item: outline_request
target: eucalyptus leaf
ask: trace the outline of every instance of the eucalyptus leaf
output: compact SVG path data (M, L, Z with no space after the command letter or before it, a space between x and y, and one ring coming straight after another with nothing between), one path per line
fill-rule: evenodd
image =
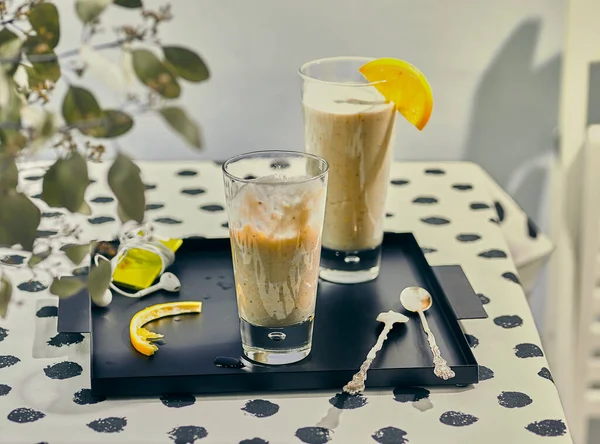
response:
M50 292L55 295L59 296L61 298L67 298L72 296L83 290L86 286L85 282L81 278L74 276L66 276L61 278L55 278L52 283L50 287Z
M79 265L86 256L90 251L90 244L72 244L61 247L61 250L65 252L66 255L69 259L74 265Z
M109 110L104 110L104 134L100 137L111 138L122 136L132 129L134 122L130 115L120 110Z
M193 82L200 82L208 79L210 75L208 67L198 54L188 49L177 46L164 46L163 50L165 58L178 76L186 80Z
M63 207L72 212L78 211L83 206L85 192L89 183L89 180L86 160L77 152L73 152L68 155L68 157L59 159L50 167L44 176L42 187L42 199L51 207Z
M151 52L147 50L140 49L132 51L133 68L139 80L147 86L165 98L172 99L179 97L181 89L175 76L168 67L164 64Z
M105 131L102 127L104 114L94 95L88 90L84 88L71 85L68 91L64 98L62 106L62 114L66 123L74 126L80 130L84 135L100 137Z
M88 288L92 301L97 301L101 299L108 288L112 277L112 273L111 262L104 260L100 260L97 266L91 267L88 278Z
M15 190L18 184L18 170L13 157L5 154L0 154L0 196L4 193Z
M37 231L41 218L41 213L37 206L30 201L24 194L13 191L3 195L0 199L0 245L6 246L10 247L19 243L25 251L31 251L37 235Z
M49 257L52 252L52 248L49 248L43 251L32 255L28 261L27 264L30 268L34 268L37 265L42 262Z
M143 7L142 1L140 0L114 0L114 4L122 7L129 8L139 8Z
M88 203L84 201L81 206L77 212L83 215L89 216L92 215L92 211L91 208Z
M33 68L28 70L29 78L29 82L31 86L37 85L45 80L55 82L61 77L61 72L57 57L50 44L42 38L38 36L29 36L24 44L24 48Z
M145 188L140 176L140 170L130 158L120 152L109 169L108 176L108 182L121 207L121 211L130 218L141 224L144 218L145 204Z
M77 15L82 22L86 24L96 19L105 10L108 5L112 3L112 0L77 0L75 3L75 8Z
M28 16L31 26L36 32L38 36L49 44L51 48L55 48L60 40L60 27L58 11L55 5L51 3L46 2L34 5L29 12Z
M188 116L180 107L166 107L158 110L158 111L169 125L187 141L188 143L197 148L202 148L202 139L198 125L192 120Z
M22 43L20 38L14 33L5 27L0 30L0 58L5 59L13 59L10 61L0 63L4 71L10 76L12 76L16 70L19 64Z
M2 318L6 317L7 309L9 303L11 299L12 293L12 284L9 278L3 273L0 277L0 317Z

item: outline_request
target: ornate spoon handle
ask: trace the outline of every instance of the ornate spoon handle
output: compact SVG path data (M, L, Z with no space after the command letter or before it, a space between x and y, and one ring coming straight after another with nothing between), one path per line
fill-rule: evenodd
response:
M455 377L455 373L448 365L446 360L441 355L440 349L438 347L433 334L424 315L423 311L419 310L418 313L422 323L423 329L426 333L429 346L433 355L434 370L434 374L438 377L444 380L447 380Z

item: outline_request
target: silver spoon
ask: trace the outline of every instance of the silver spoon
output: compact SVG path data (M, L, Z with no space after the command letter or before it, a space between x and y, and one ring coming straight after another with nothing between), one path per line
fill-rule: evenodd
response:
M367 378L367 372L376 356L377 352L381 350L384 342L387 338L388 333L391 331L395 323L406 323L410 319L402 314L390 310L390 311L380 313L377 317L377 321L384 323L383 329L378 338L376 344L372 347L358 372L353 376L352 380L343 387L343 391L351 395L355 395L365 390L365 382Z
M429 292L421 287L413 286L405 288L401 293L400 298L401 303L406 310L418 313L424 330L427 336L429 346L433 355L434 370L434 374L441 379L447 380L455 377L455 373L448 365L446 360L442 358L440 350L436 343L434 336L423 313L432 306L432 298Z

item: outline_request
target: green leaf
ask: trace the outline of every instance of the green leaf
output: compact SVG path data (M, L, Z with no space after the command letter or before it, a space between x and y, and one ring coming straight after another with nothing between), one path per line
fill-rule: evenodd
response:
M14 192L10 192L0 198L0 245L9 246L20 244L27 251L31 251L37 235L37 231L41 218L41 213L37 206L30 201L24 194Z
M28 16L32 27L36 32L38 36L49 44L51 48L55 48L60 40L60 28L58 11L55 5L51 3L39 3L31 9Z
M32 68L26 67L28 73L30 86L35 86L41 83L45 80L56 82L61 76L60 66L56 55L49 43L39 36L29 36L23 45L28 58L32 64Z
M180 107L167 107L158 110L159 112L170 126L172 128L182 136L187 142L193 146L202 149L202 140L199 128L195 122L189 118L185 112Z
M207 80L210 76L208 67L198 54L186 48L175 46L165 46L163 49L165 57L178 76L186 80L193 82L199 82Z
M60 248L65 253L71 262L75 265L79 265L86 256L90 251L90 244L69 244L71 245L66 245Z
M115 195L123 212L130 218L140 223L143 221L145 208L145 188L140 176L140 170L130 158L120 152L108 171L108 182L111 189Z
M112 273L111 262L104 260L100 260L97 266L91 267L88 278L88 288L92 301L96 301L101 299L108 288L112 278Z
M55 134L56 130L55 115L51 112L44 110L42 119L34 125L34 130L31 139L30 147L33 149L39 149Z
M8 277L4 273L0 277L0 318L6 318L7 308L9 303L11 299L12 293L12 284Z
M76 13L81 21L86 24L96 19L106 8L113 0L77 0L75 4Z
M92 212L91 208L88 203L84 201L82 205L78 210L77 212L84 215L89 216L93 213Z
M104 110L104 121L103 125L104 133L101 137L108 138L112 138L122 136L132 129L134 122L130 115L124 112L117 110Z
M5 27L0 30L0 58L7 59L14 59L9 62L2 62L1 65L4 70L9 76L13 75L17 68L19 63L22 43L19 37L14 33Z
M4 154L0 154L0 195L9 191L14 191L18 184L18 170L13 157Z
M133 67L136 74L140 81L165 98L172 99L179 97L181 90L176 78L169 68L164 64L151 52L147 50L133 50L132 55Z
M85 288L86 284L81 278L73 276L66 276L61 278L55 278L52 283L50 287L50 292L62 298L67 298L72 296L76 294Z
M28 261L27 264L31 269L49 257L52 252L52 248L48 248L48 249L43 251L39 253L33 254Z
M62 114L67 124L72 125L79 129L85 135L96 137L100 136L106 131L102 129L104 114L93 94L88 90L81 87L71 86L64 98L62 106Z
M89 180L86 160L77 152L72 152L68 157L59 159L51 166L44 176L42 188L42 198L50 207L63 207L72 212L78 211L83 206L85 192L89 183Z
M129 8L139 8L143 7L142 1L140 0L114 0L114 4L122 7Z

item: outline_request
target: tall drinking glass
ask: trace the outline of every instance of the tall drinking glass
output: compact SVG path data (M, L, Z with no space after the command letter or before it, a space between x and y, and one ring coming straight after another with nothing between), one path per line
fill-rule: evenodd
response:
M336 57L317 60L304 64L299 71L302 81L302 100L306 151L324 158L330 165L328 192L323 235L323 244L320 276L326 280L339 283L358 283L375 279L379 274L383 225L390 166L393 159L393 147L395 116L394 104L386 101L372 83L366 82L358 68L372 59L356 57Z
M315 309L328 174L328 165L323 159L307 153L286 151L260 151L237 156L225 161L223 169L235 281L243 351L248 358L264 364L287 364L301 360L310 353Z

